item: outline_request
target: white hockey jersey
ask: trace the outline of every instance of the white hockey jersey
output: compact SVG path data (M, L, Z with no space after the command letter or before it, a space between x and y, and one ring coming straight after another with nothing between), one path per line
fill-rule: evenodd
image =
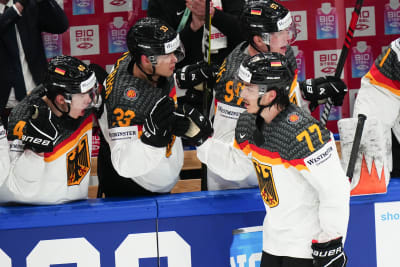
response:
M131 179L142 187L152 192L169 192L179 179L179 174L183 164L183 160L184 156L182 143L180 137L174 137L170 144L166 147L154 147L143 143L140 139L142 132L142 128L146 117L157 100L164 95L168 95L176 101L176 92L174 87L162 88L153 87L148 81L137 78L128 72L128 66L131 61L131 56L127 52L118 61L106 82L105 108L99 122L103 135L110 147L111 153L111 160L114 168L119 175L128 179Z
M265 142L260 146L256 145L253 136L256 129L255 120L256 116L245 112L241 114L237 124L234 147L220 152L224 160L225 164L213 164L207 166L221 176L236 179L251 173L256 173L258 180L260 192L267 210L263 225L263 250L273 255L303 258L312 258L311 244L313 239L323 242L346 235L349 213L349 183L341 166L332 134L317 121L304 111L292 104L278 115L271 123L263 125L262 134Z
M73 129L64 127L65 123L58 117L53 118L53 122L57 125L60 137L56 143L52 152L46 153L42 156L29 149L25 149L22 141L18 139L20 127L29 117L29 110L32 104L43 105L47 105L35 96L35 90L32 94L25 98L18 106L14 108L10 116L9 121L8 140L9 138L9 152L11 164L7 177L0 188L0 202L15 202L33 204L58 204L80 199L86 199L88 196L88 189L91 166L92 134L93 115L89 109L86 113L79 121L79 125ZM6 150L6 144L0 140L0 150ZM7 163L7 160L2 160L2 164Z
M245 111L240 94L243 85L236 80L237 71L241 63L245 58L250 57L247 52L247 47L248 43L242 43L235 48L222 64L220 68L217 76L213 101L215 105L213 125L214 133L212 137L208 139L205 143L197 148L197 158L208 166L212 157L217 159L222 146L230 147L233 143L236 124L240 114ZM220 176L214 173L212 169L208 167L207 175L208 190L215 190L232 189L253 187L257 187L257 179L254 174L235 181L228 177ZM297 68L293 50L288 45L288 49L286 56L289 60L291 68L294 74L294 78L289 95L291 102L307 109L309 101L305 101L301 96L300 90L297 81Z

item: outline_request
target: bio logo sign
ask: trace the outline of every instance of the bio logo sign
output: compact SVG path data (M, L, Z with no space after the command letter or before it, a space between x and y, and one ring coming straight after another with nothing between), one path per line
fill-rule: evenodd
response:
M362 7L358 20L354 35L355 37L360 36L375 36L376 34L375 17L375 7L373 6L364 6L366 7ZM347 28L346 26L347 29L351 20L352 14L352 13L354 9L353 7L349 7L351 8L346 8L346 22Z
M119 12L126 12L133 11L133 9L132 0L104 0L104 13Z
M159 247L157 252L157 241L156 233L149 233L131 234L126 237L115 251L115 267L123 267L127 266L134 267L139 267L139 259L146 258L166 257L168 262L168 266L180 266L191 267L191 249L188 243L178 234L174 231L158 232ZM86 239L82 237L80 238L57 239L51 240L40 240L26 258L26 267L52 267L53 265L74 264L84 267L101 267L100 252ZM12 267L12 260L4 251L0 249L0 267Z
M80 26L70 27L70 32L71 54L73 56L86 55L90 55L99 54L100 50L99 45L99 25L89 25L87 26Z
M299 41L304 40L308 40L307 23L307 12L305 11L293 11L292 13L291 11L292 17L292 19L296 26L296 31L297 35L296 40Z
M314 51L314 69L315 77L320 77L330 75L334 75L338 61L341 50L337 49L338 50L324 50ZM343 71L342 73L342 79L344 76Z

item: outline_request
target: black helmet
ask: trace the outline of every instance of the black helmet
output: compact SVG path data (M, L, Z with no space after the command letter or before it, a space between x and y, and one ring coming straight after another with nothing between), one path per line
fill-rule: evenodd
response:
M166 55L174 52L178 60L178 62L184 58L184 51L183 46L176 31L161 20L157 18L146 17L137 21L134 26L131 27L127 35L127 44L129 52L134 55L136 59L140 58L140 55L146 55L155 66L156 62L156 57L160 55Z
M250 0L245 5L240 16L243 34L245 34L248 40L252 43L253 36L257 35L262 37L265 43L268 45L270 44L270 38L269 34L288 29L291 35L290 38L292 44L296 37L296 32L295 25L292 20L290 11L279 3L271 0Z
M58 95L60 94L64 96L67 102L71 100L71 94L89 93L93 100L92 104L97 106L98 96L97 87L98 89L95 73L89 69L87 65L75 57L62 55L52 58L48 64L47 71L43 84L46 90L46 94L52 101Z
M268 52L266 53L261 53L244 60L240 66L238 72L238 78L246 83L255 84L259 85L259 94L261 95L272 89L282 93L282 95L288 95L290 91L290 87L293 80L293 75L289 68L286 58L281 54L273 52Z

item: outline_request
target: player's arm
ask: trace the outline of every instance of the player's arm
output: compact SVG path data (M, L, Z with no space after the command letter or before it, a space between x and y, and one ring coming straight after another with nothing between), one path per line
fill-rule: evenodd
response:
M116 126L108 128L107 117L107 110L104 111L102 116L99 121L103 133L110 147L112 164L119 175L132 179L145 188L152 191L163 192L168 191L175 183L183 164L183 150L181 140L172 135L170 127L170 120L173 115L174 107L170 108L169 100L159 101L148 115L143 125L134 123L135 111L117 108L112 112L117 115L115 121Z
M250 151L248 148L248 138L252 138L246 133L242 133L237 127L234 134L227 133L227 136L232 136L228 142L223 136L209 138L205 143L197 148L197 156L199 160L206 164L209 169L226 180L237 181L243 180L255 171L251 159Z
M333 266L340 266L347 260L343 250L343 243L346 234L349 217L350 184L342 168L334 140L331 134L331 140L318 149L305 159L304 161L308 170L301 171L307 180L315 190L318 195L319 201L319 220L322 231L315 236L312 245L315 267L324 266L330 261L336 262ZM326 253L334 250L335 253Z

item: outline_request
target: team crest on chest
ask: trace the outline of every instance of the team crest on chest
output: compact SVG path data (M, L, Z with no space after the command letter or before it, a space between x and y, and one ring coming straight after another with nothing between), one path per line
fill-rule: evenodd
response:
M275 185L275 184L272 172L272 167L267 165L265 165L253 159L253 164L255 168L257 174L260 192L263 199L266 204L271 208L275 207L279 204L279 200Z
M90 170L90 158L88 138L86 134L79 142L67 155L67 166L68 186L79 185L83 179L87 174Z
M137 98L138 94L134 87L127 87L129 88L125 89L123 97L128 100L131 101L135 101Z
M290 112L292 113L288 114L287 118L287 122L291 124L295 124L299 122L301 119L301 115L299 113L295 112Z

